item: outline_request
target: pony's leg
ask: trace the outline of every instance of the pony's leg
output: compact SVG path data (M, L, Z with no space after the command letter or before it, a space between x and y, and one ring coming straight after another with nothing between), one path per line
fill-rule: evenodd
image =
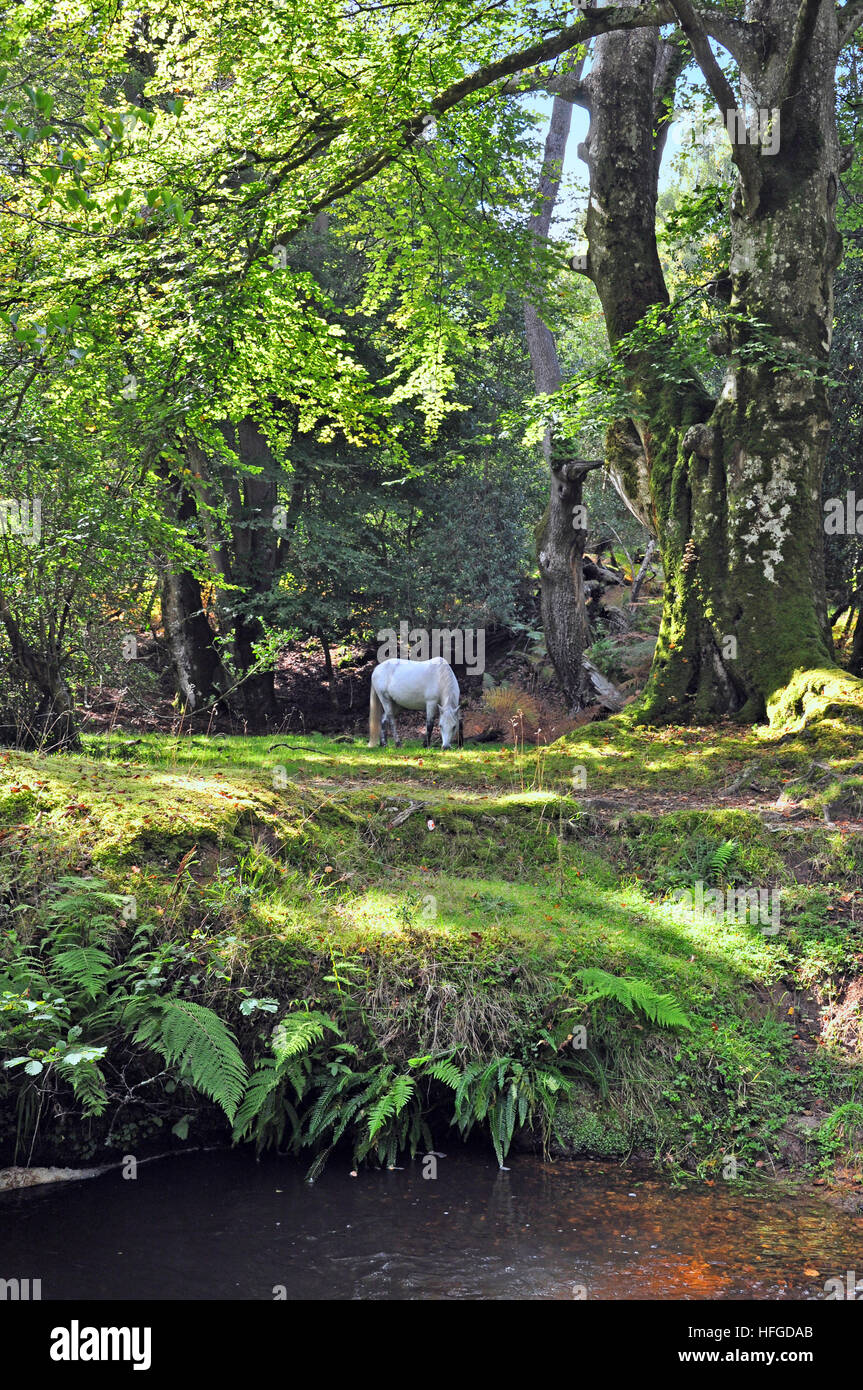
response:
M426 728L424 742L424 747L431 748L431 744L434 722L438 712L438 707L436 702L432 701L426 703Z
M394 704L391 698L387 696L381 696L382 701L384 708L384 721L382 727L386 727L387 731L391 730L393 735L396 747L401 747L401 739L398 732L394 716Z

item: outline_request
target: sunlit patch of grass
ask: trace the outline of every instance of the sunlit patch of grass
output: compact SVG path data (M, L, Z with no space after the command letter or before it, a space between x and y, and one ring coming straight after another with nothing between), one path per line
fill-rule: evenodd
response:
M862 855L854 837L811 825L804 834L769 832L755 813L723 806L717 796L750 764L772 792L804 777L816 757L843 775L860 760L859 747L841 724L780 737L759 729L640 729L622 718L584 727L550 748L374 749L317 735L260 738L88 736L83 756L0 753L0 849L10 867L20 908L15 926L26 928L46 887L63 872L103 874L115 892L137 895L140 920L157 920L160 940L204 943L224 961L219 996L229 1011L241 986L284 998L329 999L339 961L377 971L378 989L403 1002L427 976L469 980L478 1002L488 981L504 1046L510 1009L520 1045L534 1047L548 991L577 993L577 971L592 966L672 992L694 1021L691 1038L656 1033L618 1006L601 1016L602 1057L590 1104L631 1138L646 1115L655 1132L676 1133L682 1152L712 1143L709 1123L730 1125L728 1092L753 1085L771 1126L798 1083L782 1064L792 1025L768 1015L760 989L792 976L804 988L819 988L857 967L850 917ZM756 925L697 917L668 900L672 887L700 877L715 845L732 839L737 847L727 880L753 886L783 884L783 932L773 940ZM584 808L584 798L616 793L614 814ZM683 1140L681 1114L696 1133L703 1114L704 1133ZM668 799L645 812L648 795Z

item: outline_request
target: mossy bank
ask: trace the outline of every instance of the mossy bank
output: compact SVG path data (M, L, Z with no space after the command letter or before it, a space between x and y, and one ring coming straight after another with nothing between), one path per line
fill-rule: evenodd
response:
M383 750L323 739L89 738L84 756L0 753L0 1045L0 1163L79 1163L203 1142L245 1142L303 1151L313 1169L335 1151L357 1162L394 1162L399 1153L453 1143L452 1133L483 1135L502 1159L513 1142L554 1152L643 1157L714 1180L765 1170L856 1176L861 1167L860 1022L863 893L859 731L837 719L791 733L637 728L623 718L588 727L547 749ZM755 912L759 892L776 914Z

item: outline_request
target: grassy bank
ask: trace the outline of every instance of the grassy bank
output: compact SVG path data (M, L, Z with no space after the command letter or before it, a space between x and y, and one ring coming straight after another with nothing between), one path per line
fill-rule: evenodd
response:
M502 1158L511 1142L544 1143L552 1152L640 1154L714 1178L766 1168L858 1172L863 1109L858 1103L863 816L859 731L836 720L784 735L735 730L637 729L623 719L590 726L547 749L371 750L359 743L323 739L89 738L84 756L0 753L0 1044L0 1162L69 1162L222 1136L299 1149L318 1162L337 1144L353 1144L354 1159L393 1162L400 1150L452 1143L451 1127L485 1133ZM778 932L757 922L694 913L680 895L757 888L781 902Z

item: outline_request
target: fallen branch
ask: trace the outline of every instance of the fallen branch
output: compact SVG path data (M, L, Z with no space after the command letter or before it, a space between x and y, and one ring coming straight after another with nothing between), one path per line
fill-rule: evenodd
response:
M656 541L653 537L648 542L643 561L636 577L634 580L628 601L630 605L636 602L643 583L654 551L656 547Z
M406 809L402 811L389 823L388 828L391 829L396 828L405 822L407 818L417 811L425 808L426 802L412 802Z

